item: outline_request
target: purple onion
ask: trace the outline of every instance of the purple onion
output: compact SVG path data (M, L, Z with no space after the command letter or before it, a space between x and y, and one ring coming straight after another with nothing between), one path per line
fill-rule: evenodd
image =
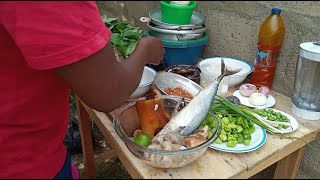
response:
M269 96L270 92L270 88L266 86L263 86L259 88L258 92L259 92L263 94L267 97Z
M241 85L239 90L241 95L245 96L247 97L251 95L252 93L257 92L257 89L255 85L248 83Z

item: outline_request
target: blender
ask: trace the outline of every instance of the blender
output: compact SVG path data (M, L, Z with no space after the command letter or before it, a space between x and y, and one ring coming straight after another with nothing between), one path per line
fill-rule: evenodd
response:
M320 120L320 42L307 42L300 44L300 49L296 69L295 76L294 89L294 93L292 99L292 111L294 115L303 119L308 120Z

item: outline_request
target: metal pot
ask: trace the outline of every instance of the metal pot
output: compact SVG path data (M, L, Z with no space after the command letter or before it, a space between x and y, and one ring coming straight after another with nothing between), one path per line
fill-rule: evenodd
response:
M191 24L187 25L178 25L170 24L162 22L161 9L159 8L157 9L153 9L149 11L149 17L141 17L140 20L142 22L155 24L155 27L160 29L175 30L191 30L200 29L204 27L204 16L199 13L194 11L192 15Z
M150 35L161 38L161 39L170 40L178 40L176 41L191 40L198 39L204 36L205 32L206 32L207 28L204 24L204 26L202 29L190 30L173 30L163 29L155 27L155 25L149 22L147 25L150 31L149 30Z

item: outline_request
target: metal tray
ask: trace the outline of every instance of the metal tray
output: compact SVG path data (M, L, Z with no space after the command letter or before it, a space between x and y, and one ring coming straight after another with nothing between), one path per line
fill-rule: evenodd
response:
M161 71L163 72L158 72L156 76L155 77L154 82L156 86L156 88L160 90L163 93L167 95L165 91L166 88L174 88L179 86L180 87L186 90L191 94L194 96L203 89L202 87L193 81L185 77L174 73L167 72Z

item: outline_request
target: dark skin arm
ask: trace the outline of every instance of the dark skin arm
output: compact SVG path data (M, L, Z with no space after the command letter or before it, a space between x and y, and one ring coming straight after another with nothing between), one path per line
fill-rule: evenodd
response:
M160 39L152 37L143 38L139 41L135 50L128 59L122 62L117 61L110 42L100 51L75 63L54 69L54 72L67 82L82 101L92 108L104 112L109 112L122 105L130 96L139 85L145 64L153 64L155 65L159 64L163 57L164 50Z

